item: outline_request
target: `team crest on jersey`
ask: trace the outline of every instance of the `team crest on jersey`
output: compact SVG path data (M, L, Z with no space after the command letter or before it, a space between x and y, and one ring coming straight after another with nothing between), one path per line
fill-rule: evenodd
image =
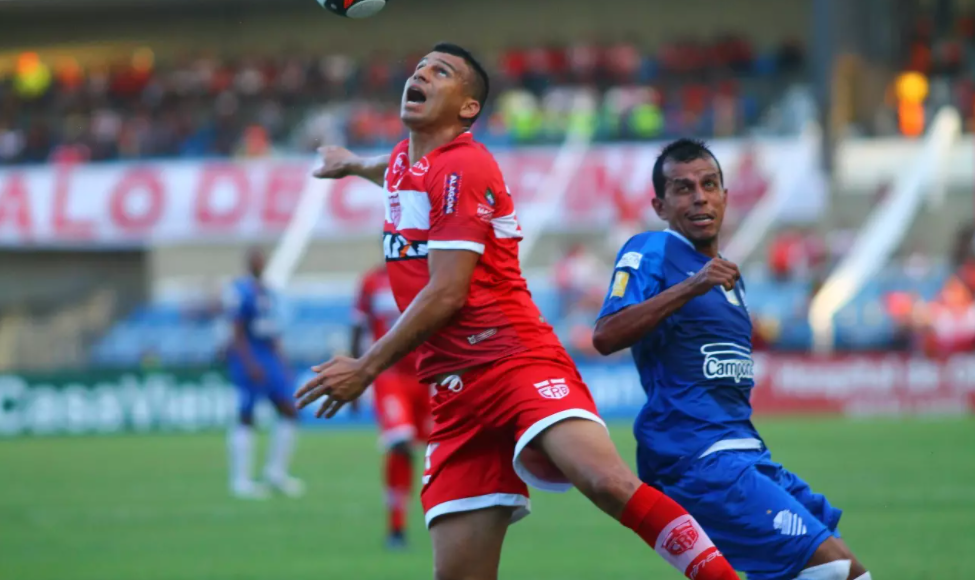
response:
M485 197L488 204L492 207L494 207L496 203L496 199L494 194L490 188L485 192Z
M734 290L728 290L723 287L721 289L725 297L729 303L735 306L741 306L741 302L739 301L737 296Z
M736 383L740 383L743 379L754 379L754 363L751 357L751 349L734 343L711 343L701 347L700 351L704 355L703 372L706 379L732 379Z
M690 519L673 528L667 536L663 544L664 549L673 556L678 556L694 548L694 547L701 536Z
M445 177L444 194L444 214L454 214L460 191L461 181L461 174L457 173L451 173Z
M427 257L428 251L428 246L426 241L410 241L401 234L388 232L384 232L383 241L384 256L387 262L414 259L418 259Z
M552 399L561 399L565 397L569 394L569 388L566 384L566 380L563 378L559 379L552 379L533 384L543 398Z
M410 172L414 175L419 177L425 175L429 171L430 167L430 163L426 156L425 156L411 166Z

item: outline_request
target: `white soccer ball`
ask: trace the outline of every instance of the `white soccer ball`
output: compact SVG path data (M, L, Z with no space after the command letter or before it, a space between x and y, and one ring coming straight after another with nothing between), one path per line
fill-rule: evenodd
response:
M381 11L386 5L386 0L318 0L319 4L328 10L338 15L354 19L363 19L373 16Z

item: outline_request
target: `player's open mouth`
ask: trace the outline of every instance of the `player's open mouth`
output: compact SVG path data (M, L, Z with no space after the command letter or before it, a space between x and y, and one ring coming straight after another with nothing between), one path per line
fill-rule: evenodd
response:
M698 225L706 225L710 224L714 222L714 217L710 215L702 214L698 214L689 217L690 221Z
M423 91L418 88L414 87L409 87L406 92L406 99L407 103L414 104L420 104L426 102L427 98Z

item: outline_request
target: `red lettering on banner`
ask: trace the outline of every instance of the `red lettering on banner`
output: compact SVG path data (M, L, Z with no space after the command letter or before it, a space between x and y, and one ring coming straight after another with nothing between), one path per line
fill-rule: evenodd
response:
M144 233L158 223L162 213L164 201L163 187L157 171L151 168L145 167L134 169L126 173L110 195L110 214L113 223L126 233L131 234ZM133 201L142 198L145 202L143 209L132 209Z
M289 164L276 164L270 168L261 216L263 223L268 226L285 227L294 212L303 191L309 179L307 165L303 164L293 163Z
M32 216L28 193L23 174L19 172L12 172L8 176L0 193L0 232L4 232L11 225L18 236L29 238L32 233Z
M224 228L234 226L243 218L246 213L250 199L250 186L244 167L229 165L212 165L205 168L198 188L195 195L195 219L200 225ZM218 209L213 207L215 193L222 188L233 192L235 201L233 205L226 209Z
M57 165L55 181L55 189L53 207L53 224L55 235L63 240L72 239L76 240L83 239L90 239L95 237L94 224L90 221L74 219L69 215L69 209L71 190L70 185L74 164L66 163Z

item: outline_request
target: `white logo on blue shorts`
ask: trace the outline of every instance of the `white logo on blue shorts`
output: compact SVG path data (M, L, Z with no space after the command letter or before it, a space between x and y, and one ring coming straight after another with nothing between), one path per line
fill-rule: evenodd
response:
M788 510L781 510L775 517L773 521L773 527L783 535L788 536L798 536L805 535L808 530L802 519L799 515L795 514Z

